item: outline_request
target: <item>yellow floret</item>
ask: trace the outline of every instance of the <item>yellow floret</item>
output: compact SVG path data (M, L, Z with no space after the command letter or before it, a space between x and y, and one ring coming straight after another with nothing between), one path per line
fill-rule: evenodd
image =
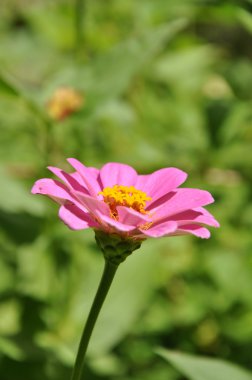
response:
M152 198L150 197L144 192L135 188L134 186L115 185L112 187L107 187L103 189L104 190L98 193L103 196L103 201L109 205L111 211L111 215L115 218L117 218L117 213L116 206L123 206L131 208L141 213L146 214L145 208L146 206L146 202L151 200Z

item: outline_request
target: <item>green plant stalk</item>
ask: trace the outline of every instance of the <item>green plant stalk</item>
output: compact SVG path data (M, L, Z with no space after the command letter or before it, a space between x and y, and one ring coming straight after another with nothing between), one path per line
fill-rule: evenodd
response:
M88 346L90 338L98 316L107 295L116 272L119 265L105 259L105 264L103 274L96 294L85 326L83 332L80 342L72 375L71 380L79 380L81 379L84 362L85 356Z
M75 45L76 53L78 53L82 44L84 40L83 25L83 21L85 9L85 0L75 0L75 10L74 14L75 24Z

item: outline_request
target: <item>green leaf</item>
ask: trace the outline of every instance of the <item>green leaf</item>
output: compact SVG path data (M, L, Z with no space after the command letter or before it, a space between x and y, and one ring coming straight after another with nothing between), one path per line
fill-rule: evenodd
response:
M19 96L19 92L15 87L15 86L11 84L11 82L6 79L2 74L1 72L0 74L0 93L3 93L7 95L15 96Z
M2 166L0 166L0 178L1 192L0 209L10 212L20 212L24 211L34 215L41 216L44 211L44 204L42 200L34 199L30 193L30 189L25 187L20 181L10 176L6 169Z
M21 98L24 104L31 113L40 119L48 125L49 121L46 114L36 98L35 94L26 86L22 83L16 80L16 79L4 72L0 71L0 94Z
M157 349L157 353L161 356L173 366L181 373L186 376L191 380L252 380L252 374L241 368L233 364L227 362L223 360L204 357L199 357L178 352L162 349Z
M34 244L30 245L21 246L18 251L18 261L19 277L18 288L21 293L32 297L36 299L47 299L50 297L51 291L52 286L54 286L54 281L56 274L54 270L51 253L47 245L48 245L46 239L42 236L36 240Z
M238 9L237 12L237 17L240 22L245 29L251 34L252 34L252 19L251 14L244 9Z
M54 80L50 80L51 84L47 97L52 91L52 87L56 88L61 85L74 85L82 90L86 93L89 104L95 104L99 101L106 101L121 94L127 89L133 78L142 68L146 64L158 54L168 40L181 30L185 25L185 21L181 19L158 27L152 30L149 30L136 38L132 38L120 44L101 57L99 57L90 64L85 67L81 66L78 70L69 68L69 67L56 76Z
M10 301L1 302L0 305L0 334L3 335L11 335L19 332L20 328L20 306L17 302L13 300L8 300Z
M20 348L10 339L0 337L0 352L11 358L15 360L20 360L24 359L24 355Z
M154 65L153 75L155 79L170 84L172 83L176 92L182 90L182 97L185 91L194 91L202 87L202 83L204 83L204 79L208 73L211 66L216 59L216 52L213 47L206 44L207 45L192 47L174 52L169 52L162 56Z

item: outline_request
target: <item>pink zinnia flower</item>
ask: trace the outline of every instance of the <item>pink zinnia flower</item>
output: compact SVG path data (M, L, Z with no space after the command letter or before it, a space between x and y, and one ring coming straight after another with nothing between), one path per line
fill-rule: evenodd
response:
M190 234L205 238L210 238L210 232L205 226L219 227L219 224L210 213L202 207L215 201L208 191L190 188L178 188L188 178L186 173L176 168L164 168L147 175L140 175L130 166L119 163L107 163L99 170L92 167L87 167L74 158L69 158L68 161L75 170L70 174L58 168L52 167L47 168L52 172L62 181L46 178L38 180L32 188L32 193L46 195L60 204L59 217L70 229L77 230L92 228L111 234L117 234L123 237L141 240L150 237L172 236Z

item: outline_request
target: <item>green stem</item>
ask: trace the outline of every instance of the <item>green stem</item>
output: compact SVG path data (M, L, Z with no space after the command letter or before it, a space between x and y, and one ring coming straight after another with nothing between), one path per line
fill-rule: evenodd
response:
M75 37L76 51L77 55L79 51L84 39L83 34L83 20L85 9L85 0L75 0Z
M71 380L80 380L81 378L82 372L85 356L90 338L98 316L107 294L109 290L114 277L118 267L118 265L111 262L105 259L105 264L103 274L95 297L81 338L75 363Z

